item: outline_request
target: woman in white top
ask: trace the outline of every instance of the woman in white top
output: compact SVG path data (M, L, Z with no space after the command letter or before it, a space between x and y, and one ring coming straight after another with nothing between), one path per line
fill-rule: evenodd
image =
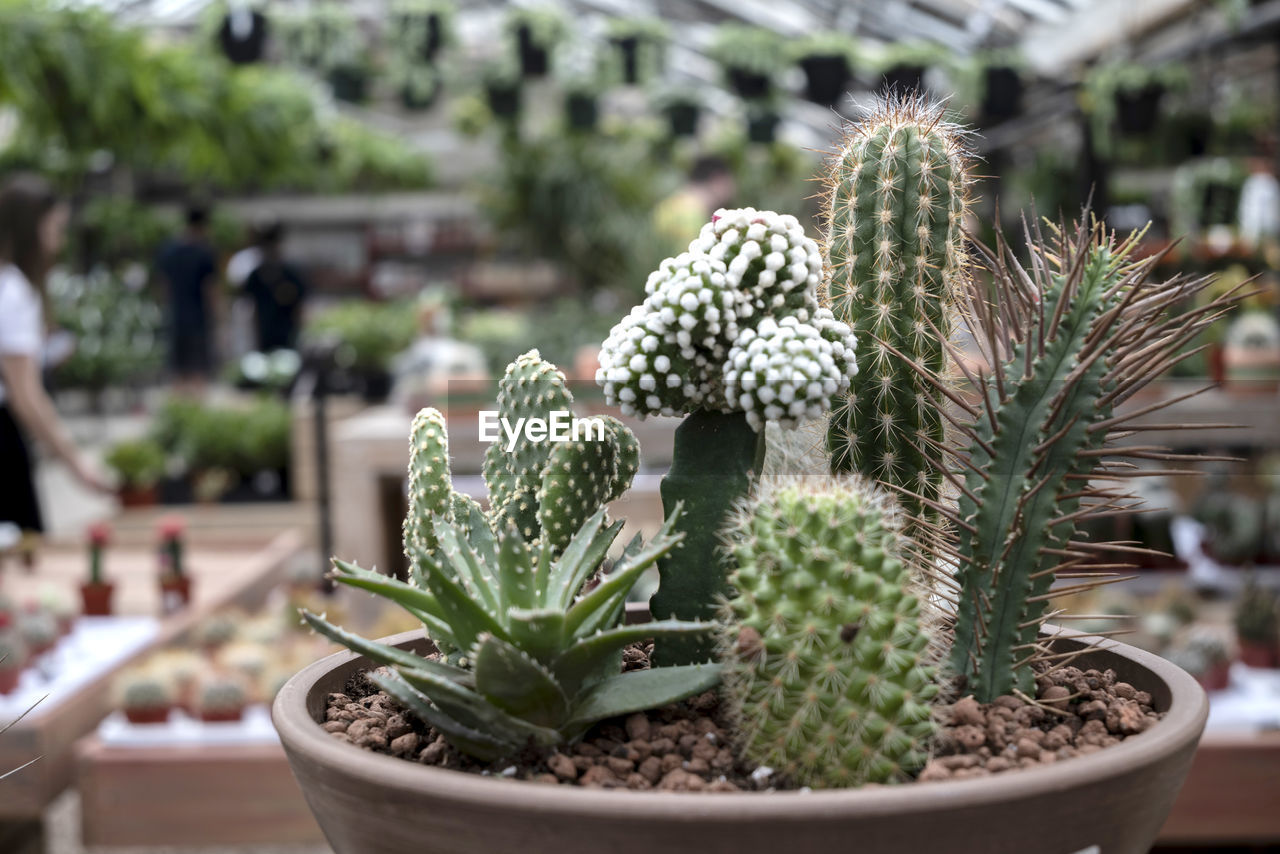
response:
M69 212L46 181L34 175L17 175L0 184L0 485L0 523L9 522L24 530L38 532L43 530L42 518L34 487L31 459L24 436L29 435L43 442L86 486L105 491L111 488L78 453L43 386L41 358L46 334L44 288L46 275L61 247Z

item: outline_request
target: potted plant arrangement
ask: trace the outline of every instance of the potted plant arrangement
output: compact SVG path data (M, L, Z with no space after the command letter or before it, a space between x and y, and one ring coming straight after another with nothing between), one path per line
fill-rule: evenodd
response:
M174 704L173 693L169 685L160 677L150 673L138 672L130 675L123 682L121 694L121 707L126 718L131 724L142 725L166 723Z
M567 125L572 131L587 132L592 131L596 128L599 118L599 101L601 93L601 83L598 77L583 76L570 77L564 84L564 106Z
M2 628L0 632L0 695L7 695L13 693L17 688L28 658L28 651L19 634L11 628Z
M746 135L749 142L761 144L770 144L775 141L778 124L781 120L775 100L770 98L761 98L746 102Z
M927 42L904 42L887 45L880 55L878 65L880 69L881 84L884 91L890 93L908 94L921 91L924 87L924 76L927 70L946 57L944 50Z
M442 88L441 75L438 69L431 64L419 62L410 63L404 62L393 66L391 77L401 103L405 109L415 112L429 110L438 98Z
M390 36L397 50L407 57L412 57L423 63L433 63L440 51L452 40L452 22L455 11L454 5L446 0L400 0L392 6L392 25Z
M158 553L158 578L161 595L162 614L172 614L190 605L192 581L185 568L184 561L184 545L185 523L181 517L170 515L161 519L158 525L159 542Z
M1272 592L1261 587L1254 578L1250 578L1243 592L1235 614L1235 624L1240 661L1250 667L1272 669L1280 667L1280 599Z
M1102 545L1076 538L1076 523L1123 500L1089 481L1153 451L1112 443L1129 421L1113 407L1151 380L1214 312L1170 320L1167 307L1203 288L1205 281L1152 282L1153 263L1090 222L1029 235L1032 262L1024 267L1002 241L969 259L963 227L969 180L961 133L919 101L893 101L852 129L827 176L826 247L809 238L795 217L748 208L718 211L682 255L664 260L646 282L646 298L616 325L602 346L597 381L623 414L683 416L661 493L666 519L656 535L609 554L620 527L604 508L631 485L641 450L627 427L604 415L592 439L494 444L484 458L490 509L452 490L445 419L433 409L420 411L410 432L409 511L403 524L408 583L336 559L335 579L397 603L426 628L372 642L307 612L307 623L352 651L322 660L293 677L277 695L273 715L295 774L334 851L411 851L506 850L536 838L542 850L645 852L677 843L681 850L824 850L856 839L863 852L925 851L944 838L953 852L1014 852L1060 850L1146 851L1186 774L1208 707L1192 677L1153 655L1045 623L1071 619L1052 601L1108 581L1078 567ZM499 387L498 412L511 423L573 411L562 374L532 351L511 363ZM628 591L653 563L661 579L648 622L623 622ZM953 325L965 323L981 352L953 359ZM420 740L392 751L392 717Z
M734 24L722 24L717 30L716 37L708 53L722 67L727 84L740 98L749 99L764 97L772 91L775 75L781 70L784 47L776 34L765 28Z
M606 28L607 39L616 48L621 80L624 84L633 85L647 81L660 75L663 69L665 49L668 39L668 28L660 18L612 18Z
M655 106L667 119L671 137L693 137L697 135L699 121L703 106L698 94L693 89L674 89L664 91L655 98Z
M157 498L157 485L165 473L166 459L163 449L153 439L144 438L119 442L109 450L104 460L107 466L116 472L119 479L118 496L123 507L142 507L155 505Z
M1186 85L1188 77L1185 68L1170 64L1158 65L1117 62L1098 67L1090 71L1085 80L1090 109L1094 112L1101 136L1108 137L1113 119L1115 128L1123 135L1134 136L1148 134L1154 130L1160 117L1160 105L1166 93Z
M1018 51L1006 50L1002 51L986 51L976 57L977 67L980 76L981 96L979 114L984 122L998 122L1014 117L1021 112L1024 88L1023 77L1025 63Z
M27 610L18 622L18 631L28 650L30 658L34 659L53 649L61 636L55 619L52 614L39 607L38 603L30 603Z
M242 719L247 700L245 688L238 680L224 676L216 676L206 680L201 687L198 714L200 721L207 723L223 723L236 722Z
M111 534L110 527L104 522L99 522L90 526L88 533L89 561L89 579L80 588L83 605L83 615L88 616L110 616L112 612L111 600L114 590L114 583L106 580L103 573L103 559Z
M509 36L513 37L521 73L527 78L546 76L550 67L550 52L566 37L568 29L565 19L558 10L552 7L512 7L507 15L506 28Z
M805 97L812 102L827 106L834 106L846 95L848 83L856 64L857 44L853 37L839 31L822 31L798 40L793 47L793 53L806 78Z

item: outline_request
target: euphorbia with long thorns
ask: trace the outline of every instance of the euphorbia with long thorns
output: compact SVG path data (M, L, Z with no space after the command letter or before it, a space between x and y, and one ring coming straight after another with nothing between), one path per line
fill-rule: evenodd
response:
M1175 461L1187 458L1159 447L1117 443L1134 431L1133 420L1177 401L1167 400L1121 414L1116 407L1189 354L1182 349L1236 299L1231 293L1187 314L1170 316L1169 309L1204 288L1208 279L1150 280L1156 258L1136 258L1137 235L1119 244L1100 224L1055 228L1049 241L1029 229L1031 267L1023 269L1003 241L982 253L992 280L964 295L968 327L988 368L966 368L958 353L956 360L982 398L976 404L951 391L927 366L909 362L918 375L947 395L956 409L948 414L958 438L950 452L936 454L930 462L960 493L955 506L914 495L941 515L951 531L950 540L936 544L945 562L955 562L955 628L949 666L966 690L985 702L1012 691L1034 692L1032 661L1053 655L1038 637L1052 597L1087 590L1115 579L1101 567L1087 563L1101 550L1125 547L1087 541L1077 533L1082 519L1132 509L1128 494L1114 485L1125 477L1152 474L1126 461ZM1049 591L1055 579L1074 579L1074 584Z

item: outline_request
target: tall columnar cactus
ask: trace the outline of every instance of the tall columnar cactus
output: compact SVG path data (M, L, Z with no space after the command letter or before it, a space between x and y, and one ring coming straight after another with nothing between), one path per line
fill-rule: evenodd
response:
M944 343L950 333L955 291L965 278L966 258L963 225L970 179L961 130L944 122L942 106L933 106L915 96L890 99L850 129L826 179L826 251L830 267L824 295L836 317L852 327L859 340L859 371L848 392L833 401L827 440L834 472L859 472L885 484L932 500L938 498L941 481L924 459L931 446L944 441L938 393L907 364L907 359L941 377L946 361ZM924 509L923 503L904 493L904 507L916 515Z
M924 601L919 597L910 546L901 533L900 510L894 501L864 480L779 479L742 506L727 534L737 568L730 578L735 594L722 609L724 684L746 759L779 771L794 783L817 788L903 781L923 766L934 727L930 704L938 692L933 646Z
M491 506L487 515L472 515L475 500L452 490L446 421L438 410L426 407L415 417L410 434L409 509L403 524L404 548L418 580L424 572L416 555L433 555L438 547L433 527L437 518L454 524L467 536L478 519L493 533L515 528L532 547L545 540L555 553L564 548L583 522L605 504L620 496L630 485L639 467L639 446L632 432L612 416L598 416L598 433L568 441L531 441L523 430L510 449L505 435L487 449L483 468ZM523 419L538 418L550 421L554 412L569 419L573 400L562 373L532 350L511 363L499 385L499 416L514 428Z
M677 429L671 468L660 486L665 509L683 504L683 545L660 562L661 584L650 605L656 617L710 618L726 588L730 563L720 549L718 537L732 505L744 496L761 467L765 423L793 427L803 419L820 416L831 397L846 388L856 370L853 334L816 301L823 261L819 248L793 216L747 209L718 211L684 254L665 260L646 282L647 297L614 327L602 348L597 376L609 402L628 414L688 415ZM698 661L712 652L710 642L697 638L654 648L659 662Z
M970 373L983 398L975 405L955 397L956 447L930 461L935 471L951 480L959 493L957 506L936 505L955 534L953 543L939 545L946 563L955 564L956 615L950 665L964 689L984 702L1014 690L1034 694L1032 662L1050 653L1037 639L1051 597L1088 589L1111 580L1085 561L1114 544L1092 543L1076 531L1081 520L1127 507L1128 494L1113 485L1128 475L1147 475L1124 460L1184 460L1162 448L1131 443L1113 445L1134 418L1166 406L1171 400L1117 414L1117 406L1186 355L1181 348L1236 299L1230 294L1188 314L1170 318L1168 308L1203 289L1207 280L1153 282L1148 278L1156 259L1134 260L1135 236L1119 246L1102 226L1082 224L1057 230L1051 242L1029 233L1032 267L1025 271L1002 243L984 255L993 278L988 292L973 291L963 309L990 372ZM1079 580L1049 592L1055 578Z

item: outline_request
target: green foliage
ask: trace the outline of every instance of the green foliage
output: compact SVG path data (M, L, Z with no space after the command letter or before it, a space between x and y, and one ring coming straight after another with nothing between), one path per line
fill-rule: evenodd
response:
M259 397L247 405L215 407L179 398L173 398L165 402L157 413L152 426L151 437L167 454L179 460L187 471L218 470L249 477L263 471L285 469L290 463L291 417L287 404L270 397Z
M567 20L557 7L548 5L532 7L511 6L506 15L504 27L508 35L513 38L519 29L527 27L533 44L545 50L552 49L568 36L569 28Z
M938 500L943 477L928 466L927 458L945 436L939 396L928 377L942 374L946 363L945 342L950 334L955 293L966 275L964 221L970 177L960 130L943 122L941 109L914 97L890 101L850 129L826 179L826 249L830 264L824 290L834 315L852 327L860 342L859 374L852 379L848 393L833 400L827 439L833 472L857 472L896 489L920 495L921 499L904 496L907 511L913 516L923 515L926 502ZM908 362L927 369L923 376Z
M797 479L764 486L741 508L726 533L737 567L729 579L735 592L722 609L724 684L745 758L770 767L797 784L818 788L904 781L924 765L934 730L930 704L938 691L929 630L896 504L861 480Z
M613 321L589 302L579 298L567 297L558 299L546 306L527 311L500 309L478 309L465 313L457 325L456 334L459 339L478 347L484 352L488 365L495 370L509 363L522 353L536 347L547 360L556 364L572 364L579 348L598 345L608 333Z
M117 473L125 487L150 487L160 480L165 473L166 459L163 448L154 439L144 438L119 442L109 449L104 459L105 464Z
M498 170L481 189L481 205L497 232L522 252L559 263L583 286L589 289L642 280L661 248L652 223L652 211L677 184L678 178L646 138L627 128L591 134L557 134L531 140L508 134L502 141Z
M661 18L644 17L610 18L606 28L606 37L618 47L609 56L610 78L626 81L627 70L623 52L619 44L634 40L634 83L645 83L661 76L665 65L667 44L669 40L669 27Z
M335 357L339 366L364 371L384 371L389 369L393 358L412 344L417 334L417 317L411 307L401 302L375 303L362 300L354 300L341 303L321 311L309 317L303 334L306 340L330 340L339 345Z
M940 66L946 66L950 63L952 55L947 48L939 44L923 41L906 41L891 43L883 46L875 56L875 65L882 73L898 67L916 66L927 69Z
M96 391L112 386L139 382L154 376L160 369L163 358L161 334L163 320L159 309L146 293L130 287L110 271L100 270L85 276L62 274L51 276L48 284L49 302L57 325L76 337L76 350L53 369L54 380L61 387Z
M368 189L380 181L399 182L405 172L380 173L389 146L404 150L403 144L382 136L376 152L365 142L355 155L361 166L331 171L325 146L331 134L344 143L350 135L337 119L321 116L313 87L286 71L262 66L235 67L216 56L208 45L152 44L141 31L117 24L105 11L35 0L0 1L0 102L14 109L19 121L13 146L75 187L104 153L116 164L147 170L173 172L189 180L231 188L267 188Z
M859 57L859 46L856 38L838 30L822 30L791 41L789 45L789 54L797 61L809 57L838 57L844 59L850 70L856 68Z
M728 72L737 71L771 77L781 70L786 53L784 41L775 33L765 28L731 23L719 25L708 54Z
M1112 485L1129 471L1116 465L1125 459L1164 460L1180 458L1142 445L1111 446L1128 424L1127 416L1114 414L1116 406L1180 360L1182 347L1235 297L1220 299L1195 316L1168 316L1168 309L1205 287L1207 280L1149 281L1153 260L1133 261L1136 236L1118 245L1101 225L1056 228L1051 242L1028 233L1033 263L1024 271L1003 244L986 258L994 282L968 299L966 315L970 331L992 373L974 376L983 400L975 406L956 398L955 446L936 454L931 463L959 489L958 507L937 507L954 533L954 542L939 549L939 559L956 565L956 620L950 667L965 689L985 703L1011 691L1035 692L1031 663L1048 652L1037 640L1056 577L1112 546L1088 541L1078 531L1083 522L1127 505L1128 494ZM1089 573L1052 596L1090 589L1108 580Z

